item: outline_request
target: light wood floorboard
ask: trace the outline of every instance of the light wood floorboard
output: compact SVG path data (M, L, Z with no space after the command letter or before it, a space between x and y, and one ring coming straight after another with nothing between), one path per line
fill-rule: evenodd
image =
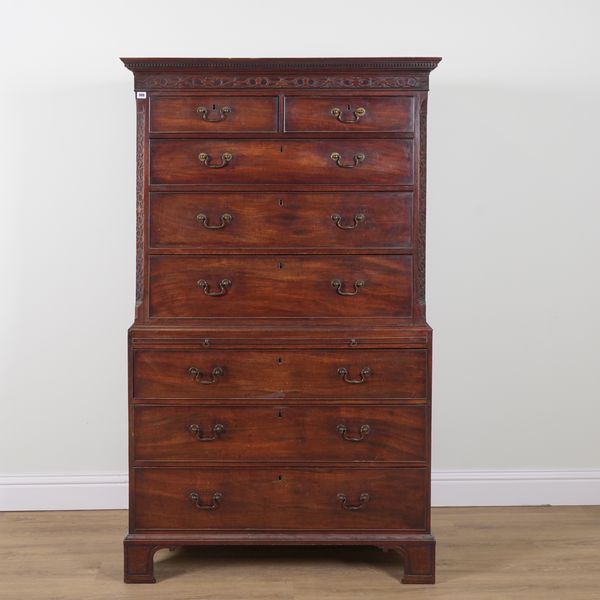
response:
M592 600L600 598L600 507L568 507L445 508L433 510L433 531L437 538L437 585L400 585L401 563L396 554L383 552L375 548L209 547L157 552L155 559L156 585L122 584L122 537L126 528L126 511L92 511L0 513L0 599L8 600L115 600L136 598L170 600L349 600L426 599L479 600Z

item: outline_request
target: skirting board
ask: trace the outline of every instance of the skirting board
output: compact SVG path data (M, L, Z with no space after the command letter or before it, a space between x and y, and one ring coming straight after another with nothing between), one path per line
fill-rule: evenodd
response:
M434 471L432 475L432 506L500 506L523 505L600 505L600 469L590 470L560 470ZM99 475L30 475L0 476L0 511L66 510L127 509L127 474L104 474Z

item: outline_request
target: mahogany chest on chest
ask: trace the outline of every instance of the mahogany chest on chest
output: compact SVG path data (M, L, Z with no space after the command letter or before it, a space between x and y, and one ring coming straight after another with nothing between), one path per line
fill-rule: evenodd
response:
M438 58L290 59L126 59L122 61L134 73L137 111L137 273L135 322L129 332L130 521L125 543L125 581L153 583L153 555L159 548L211 544L371 545L401 553L406 583L433 583L435 542L430 531L431 333L425 319L425 151L428 78Z

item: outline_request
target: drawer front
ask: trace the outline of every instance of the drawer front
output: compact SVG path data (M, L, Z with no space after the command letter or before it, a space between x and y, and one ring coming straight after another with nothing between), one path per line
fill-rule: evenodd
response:
M150 131L167 133L194 132L210 133L231 132L277 132L278 108L278 97L226 96L152 96L150 102Z
M150 244L152 248L170 248L253 249L274 247L283 248L349 249L358 248L410 248L412 243L413 193L358 192L338 193L267 193L263 194L241 193L150 193Z
M229 184L233 183L262 184L276 183L291 184L357 184L400 185L413 183L413 140L389 139L365 139L357 140L337 139L315 140L207 140L150 140L150 183L155 184Z
M315 461L319 462L340 461L424 462L426 458L426 406L253 406L159 406L137 405L134 410L134 451L136 460L155 461Z
M414 118L415 106L413 97L389 96L348 97L349 96L310 97L289 96L285 98L285 130L292 132L300 131L313 132L405 132L409 133L414 131Z
M293 468L271 469L145 469L135 469L135 530L170 529L185 530L208 529L292 529L310 530L333 529L387 529L421 531L427 529L427 469L417 468L327 469Z
M358 255L317 257L307 256L281 255L277 256L204 256L200 257L178 256L150 256L150 318L251 317L366 317L370 316L407 317L412 316L412 255Z
M143 349L134 351L134 396L138 399L194 399L224 398L235 399L322 398L341 399L382 398L412 400L422 403L427 397L428 361L427 350L420 349L402 350L283 350L279 351L255 350L157 350Z

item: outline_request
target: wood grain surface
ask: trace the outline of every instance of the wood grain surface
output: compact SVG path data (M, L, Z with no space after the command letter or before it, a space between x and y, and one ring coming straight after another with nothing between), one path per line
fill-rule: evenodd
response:
M155 398L222 398L313 399L342 397L346 399L385 398L424 402L427 397L427 368L428 354L427 350L341 350L337 351L317 350L209 350L185 351L135 350L133 361L133 394L136 399ZM370 374L365 376L363 384L347 383L344 379L361 382L361 371L365 368L370 369ZM223 374L213 378L215 383L205 384L199 382L212 379L212 372L218 366ZM201 377L190 373L191 368L203 373ZM340 367L348 370L345 377L339 373Z
M150 140L150 184L251 184L270 183L291 184L296 183L313 184L342 184L405 185L413 183L413 141L400 139L363 139L299 140L291 139L269 140L207 139L199 140ZM203 164L198 157L201 152L210 156L209 164L221 165L223 153L231 153L233 157L227 165L221 168L211 168ZM354 165L353 157L360 153L364 154L364 160L353 167L338 166L331 156L335 151L341 155L340 161L341 165Z
M330 252L393 249L409 250L412 246L413 194L409 192L387 193L383 192L307 193L282 192L278 193L166 193L152 192L150 196L150 248L155 249L210 249L221 252L229 250L263 250L273 254L278 249L295 249L302 251Z
M365 461L419 463L426 461L426 440L427 412L425 406L371 405L332 406L325 404L279 406L228 406L194 405L160 406L136 405L134 409L134 460L147 462L216 461L240 462L263 461L280 463L293 462L342 462L359 463Z
M328 132L345 132L349 133L364 132L412 132L414 128L414 96L377 96L373 95L353 96L338 94L339 95L311 97L289 95L285 97L285 131ZM364 109L365 113L361 117L361 111L356 109ZM335 109L339 109L339 118L337 112L331 113Z
M151 531L182 531L207 529L244 531L303 530L362 530L377 529L424 532L428 525L428 474L425 468L354 468L350 469L328 468L232 468L222 466L218 469L186 468L135 468L135 515L132 533ZM192 503L189 493L197 493L200 498ZM346 502L339 501L338 494L346 495ZM220 500L213 501L214 494L220 494ZM368 498L360 499L366 493Z
M189 257L185 256L151 256L149 264L150 290L150 318L220 318L332 317L349 319L365 317L412 317L413 259L408 255L312 256L278 255L274 256L236 256ZM218 286L224 279L230 282L224 291ZM199 281L206 282L205 287L200 287Z
M156 96L151 98L150 107L150 132L174 133L191 132L203 133L272 132L277 130L278 116L278 98L274 96L253 96L195 95L197 96Z

